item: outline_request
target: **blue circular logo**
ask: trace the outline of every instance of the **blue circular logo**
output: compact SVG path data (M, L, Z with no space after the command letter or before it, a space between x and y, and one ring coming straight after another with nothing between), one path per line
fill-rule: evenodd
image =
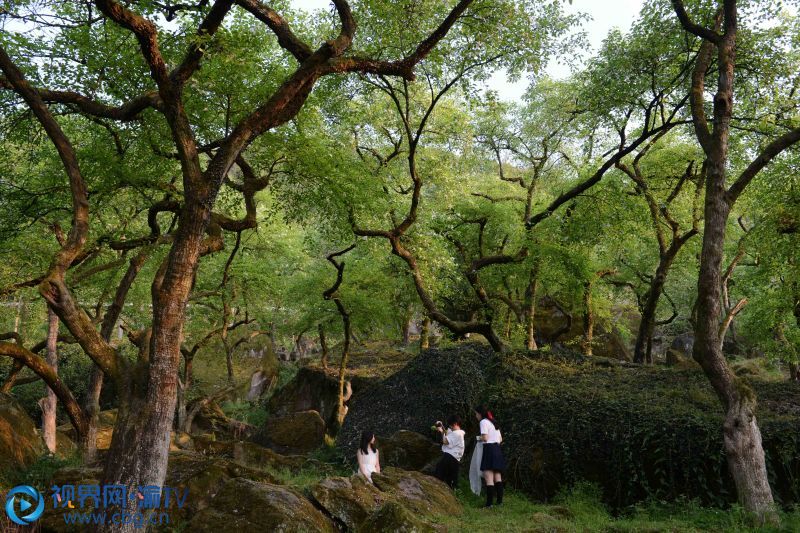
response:
M39 491L32 487L27 485L20 485L15 487L8 492L5 507L6 513L10 520L19 525L26 526L36 521L43 513L45 504L45 500L43 496Z

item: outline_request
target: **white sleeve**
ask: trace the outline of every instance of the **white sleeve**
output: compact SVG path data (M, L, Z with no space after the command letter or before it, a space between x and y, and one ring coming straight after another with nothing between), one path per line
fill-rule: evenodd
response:
M464 433L461 431L453 431L448 437L448 441L450 445L459 448L464 448Z
M489 435L492 426L490 421L486 419L484 419L480 421L479 426L479 430L481 435L485 435L483 434Z

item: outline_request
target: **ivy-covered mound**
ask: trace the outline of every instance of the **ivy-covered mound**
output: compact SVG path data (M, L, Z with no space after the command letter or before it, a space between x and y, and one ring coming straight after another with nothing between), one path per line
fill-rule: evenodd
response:
M606 503L619 508L650 498L669 500L692 497L706 504L722 505L735 501L733 482L729 476L722 446L722 414L720 405L700 370L613 364L607 360L571 354L517 353L498 357L481 347L469 345L447 350L425 352L398 373L353 398L344 433L344 445L353 450L359 431L368 428L384 436L402 428L428 433L432 421L451 411L469 415L470 406L482 399L495 411L501 426L509 469L507 476L512 484L539 499L549 499L562 487L584 479L600 485ZM776 498L783 506L800 502L800 387L793 383L751 380L759 400L758 417L762 432L770 480ZM475 436L475 425L470 418L468 437Z
M481 344L469 344L447 349L431 349L411 360L408 364L392 375L354 394L349 403L349 411L337 440L337 444L348 457L354 456L361 432L365 430L372 431L380 437L388 437L402 429L432 436L431 426L438 420L444 421L449 414L457 413L466 418L487 388L487 369L498 361L491 349Z

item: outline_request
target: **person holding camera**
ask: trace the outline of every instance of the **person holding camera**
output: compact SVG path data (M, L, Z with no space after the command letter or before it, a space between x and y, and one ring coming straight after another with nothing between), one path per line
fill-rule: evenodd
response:
M435 426L436 430L442 435L442 456L436 466L435 472L435 476L446 483L453 489L457 488L460 461L464 454L465 448L465 433L461 428L461 419L456 415L451 415L447 420L447 427L445 428L441 421L437 421Z

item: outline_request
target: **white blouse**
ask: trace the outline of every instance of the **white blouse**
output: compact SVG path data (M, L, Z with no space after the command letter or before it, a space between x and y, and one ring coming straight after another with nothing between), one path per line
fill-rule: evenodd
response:
M500 443L501 441L500 431L498 430L490 420L484 418L480 421L479 426L479 430L481 435L487 435L487 440L485 441L487 444L492 443Z

